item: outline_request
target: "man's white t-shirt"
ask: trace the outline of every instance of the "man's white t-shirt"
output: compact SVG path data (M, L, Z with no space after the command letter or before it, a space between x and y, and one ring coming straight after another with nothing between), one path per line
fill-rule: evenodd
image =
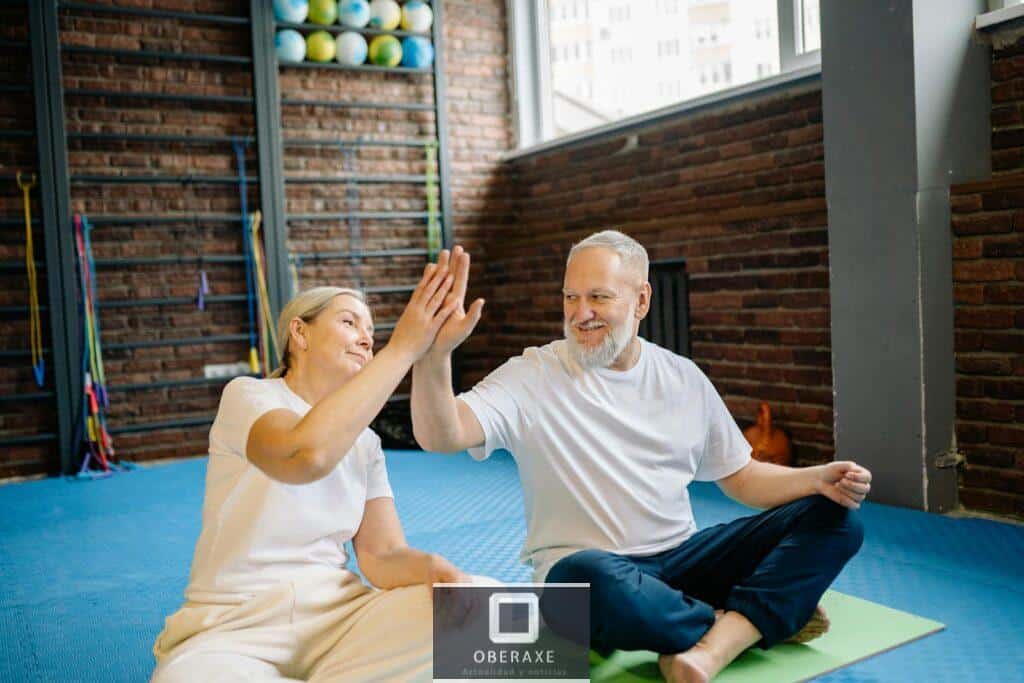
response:
M223 391L218 412L210 431L209 452L201 532L194 555L186 599L198 602L231 602L281 583L301 579L304 572L344 567L349 559L343 545L354 536L362 520L367 499L392 496L379 437L368 427L329 475L309 484L293 485L275 481L246 459L245 448L250 429L256 420L270 410L284 408L303 416L312 407L293 392L282 378L266 379L243 377L230 381Z
M693 362L642 339L639 362L626 372L605 368L581 370L568 354L565 339L525 350L522 355L511 359L459 397L471 408L486 434L483 448L469 449L472 457L483 460L497 449L509 449L518 464L524 495L528 531L521 558L534 566L534 579L541 582L556 561L581 549L596 548L623 554L650 555L676 546L697 531L686 487L692 480L714 481L734 473L749 462L751 448L710 381Z

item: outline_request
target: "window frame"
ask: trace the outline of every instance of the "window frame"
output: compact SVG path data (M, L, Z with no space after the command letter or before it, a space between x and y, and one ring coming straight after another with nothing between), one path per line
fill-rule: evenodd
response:
M782 84L820 74L821 50L799 52L803 44L800 0L777 0L778 26L776 38L779 49L780 73L738 86L723 88L710 94L677 101L658 109L623 118L613 122L556 138L552 137L554 130L548 16L548 0L507 0L507 9L512 81L511 87L517 146L506 157L511 158L597 136L605 136L621 129L633 128L650 120L662 118L674 110L684 111L705 106L719 100L728 100L775 88Z

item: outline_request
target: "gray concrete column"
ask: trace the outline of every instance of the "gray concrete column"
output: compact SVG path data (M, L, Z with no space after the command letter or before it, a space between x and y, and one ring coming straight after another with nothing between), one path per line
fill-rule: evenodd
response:
M936 458L955 447L955 372L953 347L952 241L950 224L949 185L990 175L989 52L974 36L973 19L986 8L983 0L822 0L821 13L823 107L826 189L828 207L836 459L857 459L875 473L872 500L933 511L956 507L956 469L935 467Z

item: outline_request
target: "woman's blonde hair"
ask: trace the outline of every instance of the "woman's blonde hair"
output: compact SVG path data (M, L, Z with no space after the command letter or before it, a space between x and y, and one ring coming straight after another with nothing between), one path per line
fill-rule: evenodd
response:
M284 307L278 319L277 326L277 337L281 345L280 354L280 366L269 376L272 378L283 377L290 368L289 342L290 338L290 322L296 317L308 324L313 322L316 318L330 303L334 298L340 295L347 295L357 299L365 304L366 300L365 295L360 291L348 288L329 286L322 286L306 290L293 297Z

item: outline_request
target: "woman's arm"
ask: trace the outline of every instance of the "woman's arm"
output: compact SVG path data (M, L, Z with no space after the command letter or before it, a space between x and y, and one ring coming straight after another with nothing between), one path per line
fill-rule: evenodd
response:
M359 568L370 583L382 589L388 589L417 584L450 583L470 582L470 578L442 556L410 548L407 544L392 497L380 497L366 501L363 519L353 541Z
M455 306L455 301L442 306L454 280L446 267L429 264L392 334L389 343L349 381L317 403L303 418L286 409L273 410L262 416L254 423L247 436L246 457L273 479L295 484L314 482L330 473L381 409L412 365L426 350Z

